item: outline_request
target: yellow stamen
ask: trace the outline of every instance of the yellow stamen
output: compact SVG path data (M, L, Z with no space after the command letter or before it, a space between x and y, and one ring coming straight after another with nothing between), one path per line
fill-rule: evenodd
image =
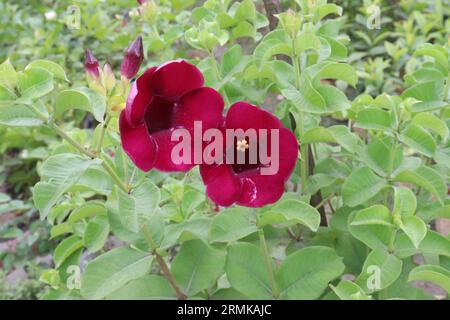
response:
M245 152L246 149L249 149L249 146L246 140L244 139L240 141L237 141L237 150L243 152Z

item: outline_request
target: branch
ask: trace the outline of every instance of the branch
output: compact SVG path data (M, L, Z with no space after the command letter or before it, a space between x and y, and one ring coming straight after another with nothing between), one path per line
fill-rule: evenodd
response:
M278 20L276 16L274 16L281 12L281 8L279 0L263 0L264 5L266 13L266 15L269 21L269 28L271 31L275 29L277 29L276 28L278 24Z

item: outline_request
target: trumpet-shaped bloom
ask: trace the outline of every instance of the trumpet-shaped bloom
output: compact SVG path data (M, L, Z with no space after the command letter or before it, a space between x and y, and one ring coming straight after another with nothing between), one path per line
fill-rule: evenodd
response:
M224 105L222 97L214 89L203 86L204 79L200 71L193 65L183 60L169 61L162 65L148 69L133 83L125 108L120 115L119 124L122 146L137 167L146 172L153 168L163 171L186 171L194 167L193 160L189 163L176 163L171 159L172 149L179 143L171 139L172 132L176 129L183 128L190 131L194 130L194 121L201 121L204 130L218 127L222 120L222 113Z
M280 120L270 113L255 106L244 102L239 102L230 107L221 130L225 131L229 129L235 130L242 129L245 133L249 128L257 132L256 139L236 139L231 147L223 143L226 147L223 153L224 159L221 163L205 164L200 165L200 173L205 184L208 197L217 204L224 206L229 206L235 203L240 205L252 207L259 207L276 202L284 192L284 185L294 169L298 153L298 144L295 136L289 129L285 128ZM267 147L267 161L263 161L258 148ZM249 153L254 143L254 150L258 150L258 155L252 161ZM264 173L264 169L273 165L277 170L270 174ZM238 162L236 154L243 152L244 161ZM266 134L262 135L263 130Z

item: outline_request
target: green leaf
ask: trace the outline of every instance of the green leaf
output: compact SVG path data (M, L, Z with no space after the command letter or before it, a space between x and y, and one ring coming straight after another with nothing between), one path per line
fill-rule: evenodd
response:
M42 125L43 121L32 111L28 107L24 105L14 105L9 107L0 107L0 125L4 125L14 127L33 127Z
M393 120L390 113L384 110L375 108L367 108L360 111L357 116L356 126L364 129L373 130L389 130L394 128Z
M242 48L240 45L236 44L225 52L222 59L221 67L220 71L221 71L222 76L226 76L226 75L235 73L237 68L237 71L241 71L243 70L237 67L240 66L243 56Z
M388 208L382 205L376 205L360 210L355 214L350 224L350 225L354 226L363 225L383 225L387 226L394 227L391 221L391 216Z
M73 235L69 237L60 242L56 248L55 249L53 258L56 266L57 268L73 253L79 249L83 247L83 240L79 237L75 235Z
M11 91L5 86L0 85L0 107L7 107L11 106L15 104L15 101L14 101L16 98L15 94Z
M50 231L50 239L56 238L57 237L63 234L70 233L74 232L73 231L73 229L70 223L64 222L66 223L63 223L53 226Z
M102 122L103 120L106 109L106 103L104 98L97 93L87 88L79 88L77 89L71 89L65 90L59 93L56 99L55 106L56 111L57 115L61 115L66 111L70 109L77 109L84 110L93 114L95 119L99 122Z
M212 219L206 218L196 218L177 224L171 224L166 228L165 233L163 240L161 244L161 248L167 248L179 243L190 240L195 239L200 239L206 241L209 235L209 231L211 227L212 223Z
M242 20L247 20L251 22L255 22L256 18L256 11L255 6L252 0L243 0L238 6L234 15L235 20L239 21Z
M434 115L430 113L419 113L412 119L412 123L428 129L433 131L441 136L441 137L445 142L448 138L449 134L449 130L445 122Z
M103 248L109 234L109 224L108 219L106 215L98 215L87 224L86 229L84 235L84 244L90 253L96 252Z
M350 152L354 153L356 152L360 152L363 145L362 141L344 125L337 125L326 128L322 127L315 127L306 132L301 139L301 143L307 143L309 144L319 142L328 142L337 143Z
M310 32L303 32L298 35L295 40L294 47L295 45L295 54L300 55L304 52L308 50L312 50L316 52L319 52L321 48L321 43L320 38L315 35L314 33Z
M450 271L440 266L432 265L421 265L414 268L409 274L408 281L426 281L431 282L441 287L446 290L449 295L450 293Z
M14 88L17 87L18 83L18 77L17 73L14 68L9 59L8 59L1 64L0 65L0 85L6 87L9 91L14 92Z
M336 295L342 300L370 300L371 296L366 295L363 290L356 283L346 280L341 280L337 286L330 285L330 286Z
M425 102L418 102L413 104L410 108L412 112L420 112L431 111L446 108L450 106L449 102L439 101L427 101Z
M120 218L123 225L129 230L138 233L146 223L147 223L154 213L160 201L160 190L149 180L146 181L134 189L129 194L120 189L117 189L118 202L120 213Z
M60 79L68 82L69 81L63 68L59 65L51 61L47 60L34 60L25 68L39 67L45 69L52 74L54 78Z
M106 299L117 300L173 300L177 299L176 295L174 291L165 277L163 276L149 274L132 281L131 281L121 288L107 296Z
M268 275L265 268L264 259L260 251L259 247L249 243L239 243L229 245L225 268L228 279L232 287L252 299L272 299L272 293Z
M362 154L362 159L374 172L383 177L390 176L395 169L402 163L403 159L403 149L401 145L393 145L398 142L393 137L387 136L383 136L380 138L373 136L370 142L366 147Z
M68 223L73 223L81 220L93 217L97 215L106 215L107 211L103 203L97 202L89 202L73 210L68 219Z
M224 271L224 267L226 255L225 251L212 248L200 240L194 240L183 243L179 252L174 259L171 266L172 272L177 282L188 296L192 296L205 289L207 289L214 285L218 278Z
M410 239L416 248L418 248L420 244L425 237L427 233L427 226L423 220L415 216L402 216L400 227Z
M340 16L341 16L343 11L342 7L339 6L333 3L329 3L321 5L320 5L315 8L314 13L314 22L318 22L328 15L333 14Z
M320 224L320 214L315 208L304 202L292 199L285 199L287 200L282 200L272 207L266 212L262 213L257 226L262 227L266 225L271 225L279 223L286 223L295 224L299 223L305 225L313 231L317 231Z
M329 282L341 275L345 271L345 266L342 262L342 258L340 258L332 248L316 246L302 249L288 256L284 261L276 274L276 278L280 291L280 299L317 299L328 286Z
M344 183L342 187L342 195L344 204L353 207L359 204L361 204L375 196L382 189L386 186L386 181L373 173L367 166L360 168L351 173Z
M414 55L415 56L429 56L434 58L436 63L444 70L448 72L448 67L449 63L448 58L448 53L444 50L446 49L440 50L440 49L437 45L433 45L428 43L423 43L419 48L415 50Z
M254 60L257 67L261 68L263 63L271 59L274 55L281 54L290 55L292 51L289 40L289 36L286 34L284 30L277 29L267 34L261 42L256 46L254 53Z
M142 252L126 247L120 247L99 256L87 264L86 268L81 277L81 293L84 298L93 300L102 299L122 287L129 282L143 276L149 272L152 261L152 257L148 253Z
M438 90L437 90L435 81L429 81L420 83L414 85L404 91L401 96L403 99L410 98L414 98L420 101L425 102L429 102L441 100L438 94Z
M410 124L405 130L403 130L400 136L400 140L417 151L429 157L433 156L436 150L436 143L433 137L430 133L420 126L414 124Z
M238 25L232 30L232 34L234 38L241 38L246 37L254 39L256 36L256 30L254 26L248 22L246 21L242 21L238 23Z
M441 255L445 256L450 257L450 239L449 239L434 231L428 230L426 236L420 243L419 247L417 249L407 235L403 233L398 235L395 241L394 248L395 246L395 254L402 259L414 255L418 253L426 254Z
M67 153L50 156L43 164L41 168L42 177L41 181L36 184L33 189L33 198L36 208L40 211L41 219L44 219L66 190L76 183L87 169L92 166L100 163L100 159L88 159L78 155Z
M443 179L440 174L433 169L422 165L413 171L409 170L402 171L395 176L394 180L398 182L404 182L413 184L424 188L436 196L442 202L447 194L447 187Z
M41 97L49 93L54 89L53 80L53 76L50 72L43 68L39 67L32 67L24 70L22 74L19 75L19 87L22 97L30 99L36 99Z
M310 72L313 78L313 84L320 84L320 81L324 79L331 79L344 81L354 87L357 83L358 79L355 69L351 66L347 64L334 62L328 62L319 64L312 67L308 68L308 72Z
M218 215L214 217L209 239L210 243L221 242L231 242L236 241L249 235L256 232L257 230L254 220L254 216L250 209L241 207L232 207L224 210Z
M329 127L328 126L328 130L334 138L337 143L347 150L353 153L359 153L363 144L362 140L355 134L351 132L347 126L341 125L337 125Z
M394 255L388 253L382 249L374 249L367 257L362 270L356 281L368 294L375 291L379 291L389 286L400 276L402 268L402 261Z
M308 112L316 114L321 114L332 113L332 110L327 109L327 103L319 92L313 86L308 76L304 76L302 80L300 90L293 87L286 89L282 90L282 94L289 100L291 101L298 110L304 112Z
M414 215L417 206L417 202L416 198L414 194L410 189L402 187L394 187L394 203L393 214L406 215Z

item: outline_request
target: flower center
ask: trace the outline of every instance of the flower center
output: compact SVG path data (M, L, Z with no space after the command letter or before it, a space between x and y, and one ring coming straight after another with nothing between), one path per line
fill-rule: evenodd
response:
M155 97L152 102L147 108L145 116L145 120L147 127L148 131L150 134L165 130L170 128L172 124L175 105L176 104L158 97Z
M239 151L244 152L248 149L249 149L249 145L247 141L244 138L243 140L237 141L237 145L236 149Z

